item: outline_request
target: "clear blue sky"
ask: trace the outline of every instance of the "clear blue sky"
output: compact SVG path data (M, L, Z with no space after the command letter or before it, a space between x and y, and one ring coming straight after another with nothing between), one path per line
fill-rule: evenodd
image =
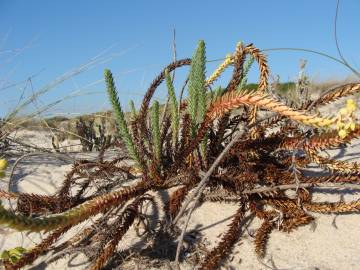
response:
M177 58L191 57L199 39L204 39L207 44L207 60L223 57L233 51L237 41L251 42L261 49L283 47L296 47L316 50L337 56L334 38L334 20L336 0L280 0L186 1L126 1L64 0L60 1L32 0L0 0L0 116L3 116L17 104L22 94L26 97L63 74L89 61L96 56L103 52L102 57L113 57L109 62L96 64L90 69L61 84L37 100L36 104L30 104L28 111L65 97L77 90L81 89L81 93L90 92L96 93L67 100L46 112L49 114L94 112L109 107L101 80L104 68L110 68L116 77L116 81L125 109L131 97L138 104L148 85L161 68L172 60L172 28L176 29ZM279 74L282 81L292 80L297 76L299 59L304 58L308 60L307 72L312 78L319 79L343 78L350 73L346 68L325 58L301 52L276 51L268 53L272 74ZM340 4L338 27L339 42L344 55L356 69L360 69L360 55L359 51L360 37L360 0L342 0ZM249 77L251 82L256 82L258 74L254 67ZM160 100L164 98L165 89L160 89L156 96ZM31 80L33 89L23 81L35 74ZM209 73L214 69L214 65L209 65L207 69Z

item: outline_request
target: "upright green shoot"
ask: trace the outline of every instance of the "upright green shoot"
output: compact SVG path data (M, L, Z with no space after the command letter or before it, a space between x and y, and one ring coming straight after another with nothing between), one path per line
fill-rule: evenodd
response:
M131 112L131 119L134 120L136 119L137 115L137 113L133 100L131 100L129 101L129 105Z
M161 157L161 139L159 123L159 117L160 113L159 109L159 105L158 101L154 101L154 103L151 109L151 132L153 143L155 158L158 160L156 161L160 161Z
M170 103L171 119L172 139L174 150L176 147L178 138L180 122L180 118L178 108L178 103L176 97L175 91L170 74L169 73L167 69L165 72L165 78L168 91L169 99Z
M245 61L244 65L242 77L241 81L237 88L237 91L242 91L246 85L247 83L247 76L250 69L255 60L253 56L251 56Z
M118 126L120 135L127 149L129 154L137 164L137 166L143 169L141 165L140 159L132 138L129 132L128 128L123 111L122 110L121 105L118 98L118 95L112 74L110 70L106 69L104 72L105 80L108 94L110 102L114 111L115 119Z
M193 56L190 69L189 80L189 85L188 90L189 92L188 109L192 122L192 135L194 136L196 132L196 126L199 120L201 121L203 116L206 109L206 96L205 79L206 81L205 72L205 65L206 61L205 54L205 44L203 40L199 41L198 46Z

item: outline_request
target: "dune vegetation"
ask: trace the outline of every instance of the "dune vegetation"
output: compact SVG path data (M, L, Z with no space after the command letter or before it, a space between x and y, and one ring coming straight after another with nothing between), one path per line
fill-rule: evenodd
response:
M90 262L90 269L101 269L110 264L118 266L126 260L115 260L118 245L131 228L143 228L144 232L136 236L145 240L143 246L136 251L140 256L151 257L160 242L166 242L172 251L167 259L176 270L186 259L183 251L183 242L188 223L195 208L207 201L236 204L238 208L228 228L224 228L221 239L213 249L195 260L198 269L217 269L231 252L235 244L242 239L245 223L257 218L261 223L254 236L254 251L260 259L265 256L268 237L273 230L291 232L312 222L314 218L312 213L354 213L360 211L360 201L314 202L312 196L314 186L326 193L340 188L347 192L360 189L360 163L341 161L325 156L323 150L351 144L360 134L360 126L355 116L357 103L350 97L343 107L331 115L320 115L317 110L322 106L360 92L360 83L350 83L330 89L315 99L308 98L289 102L269 90L269 69L265 55L253 45L238 43L233 54L227 56L213 73L206 74L206 49L204 41L200 41L192 57L175 61L164 68L153 81L146 92L139 109L132 104L132 112L126 116L120 101L121 91L117 91L114 79L110 69L104 72L107 91L116 125L116 136L100 144L97 161L82 159L76 161L66 175L59 190L53 195L41 195L0 190L0 199L14 201L15 209L0 204L0 224L14 230L43 233L44 239L32 248L7 251L2 258L5 269L18 269L31 264L40 257L52 252L55 258L68 255L76 248L82 250ZM174 87L172 71L189 65L189 74L184 84L185 93ZM152 97L161 83L166 85L168 91L167 104L161 104ZM249 85L246 78L250 67L256 63L259 68L259 80L257 84ZM147 205L156 206L159 192L167 191L168 197L158 209L162 214L147 211ZM226 85L213 88L214 84L227 68L232 68L232 76ZM321 176L308 175L303 169L311 163L316 164L326 173ZM116 150L118 154L111 159L106 159L105 154L109 149ZM288 83L282 88L291 87L296 91L296 84ZM79 227L86 220L94 221L89 225ZM153 228L146 226L150 221L157 226ZM196 253L196 244L190 251Z

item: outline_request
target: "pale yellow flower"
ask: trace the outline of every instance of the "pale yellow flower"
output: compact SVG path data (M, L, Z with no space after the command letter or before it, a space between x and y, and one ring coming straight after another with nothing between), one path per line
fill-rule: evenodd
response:
M354 131L356 126L354 122L351 122L350 124L350 128L353 132Z
M0 178L6 177L5 176L5 171L8 165L8 163L6 159L0 159Z
M354 100L352 99L348 99L345 107L340 109L337 118L336 127L338 131L338 134L342 139L346 137L350 132L355 130L356 127L355 120L353 113L355 112L356 108L356 104Z
M8 165L8 163L6 159L0 159L0 171L2 171L6 170L6 169Z
M348 99L347 101L346 108L350 114L354 112L356 109L356 104L354 100L352 99Z
M343 129L345 126L345 124L341 121L337 121L336 126L338 130Z
M227 54L225 59L223 63L221 63L211 76L206 80L206 84L209 85L213 83L222 73L229 65L233 63L233 56L231 54Z
M349 121L351 122L346 123L344 127L344 129L354 131L355 129L355 123L353 121Z
M340 115L345 116L349 114L349 111L347 107L345 108L341 108L339 111Z
M348 134L348 132L346 130L342 129L340 130L339 130L338 134L341 139L344 139Z

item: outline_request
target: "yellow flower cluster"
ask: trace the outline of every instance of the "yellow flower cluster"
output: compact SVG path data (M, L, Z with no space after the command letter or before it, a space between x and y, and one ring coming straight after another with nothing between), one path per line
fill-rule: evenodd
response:
M344 108L340 109L337 119L336 127L337 127L339 137L342 139L346 138L349 133L354 130L356 125L355 122L355 118L354 113L356 109L356 102L352 99L348 99L346 105Z
M5 176L5 171L8 165L8 163L6 159L0 159L0 178Z
M233 56L230 54L228 54L225 59L223 63L219 65L217 69L214 72L206 81L206 85L209 85L213 83L222 73L227 67L233 63Z

